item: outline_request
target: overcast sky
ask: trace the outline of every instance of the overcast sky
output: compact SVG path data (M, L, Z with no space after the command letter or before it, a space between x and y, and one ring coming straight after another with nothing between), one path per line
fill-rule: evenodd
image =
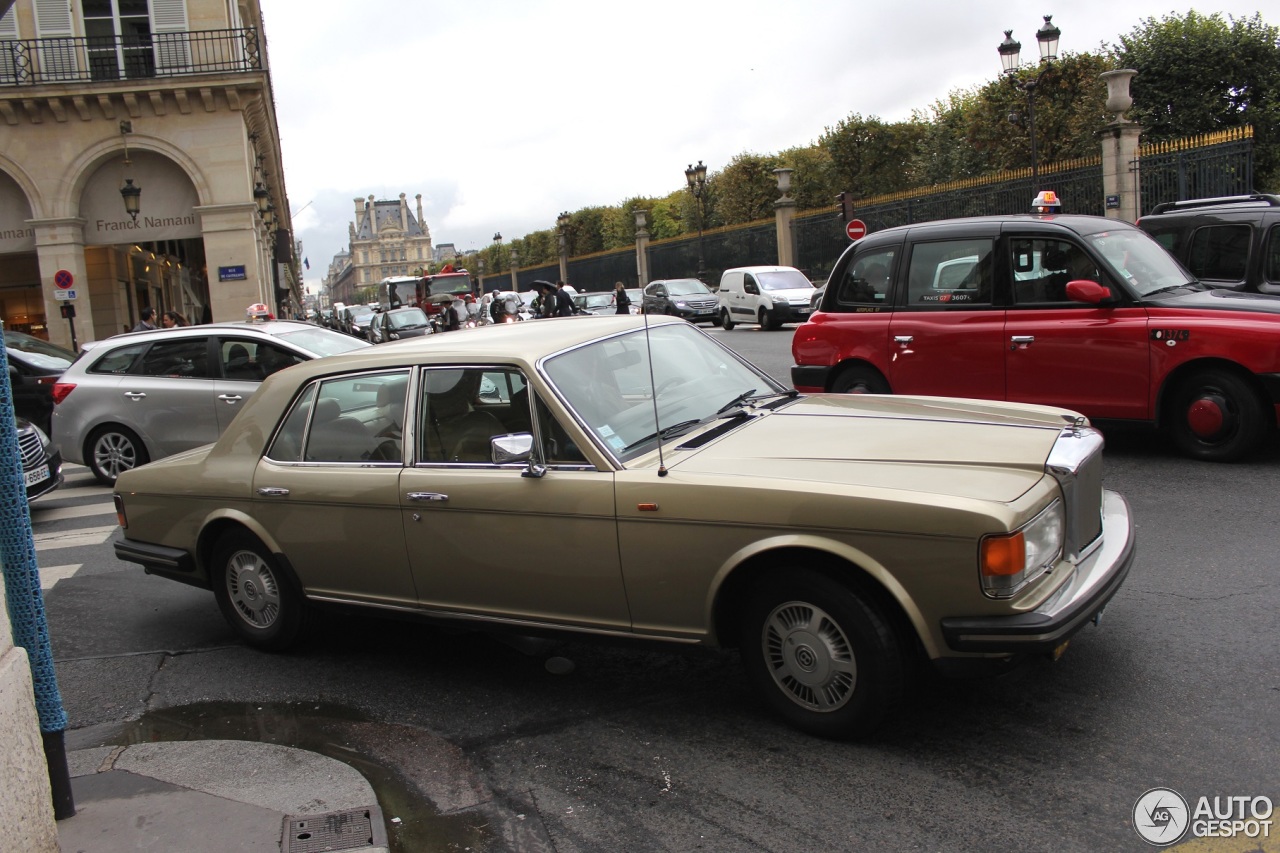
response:
M956 90L982 85L1000 75L997 47L1010 27L1026 62L1038 59L1035 33L1047 12L1062 31L1060 52L1092 51L1130 32L1145 19L1194 8L1171 0L1074 0L1058 9L1011 0L867 2L863 0L646 0L636 3L613 0L261 0L294 226L312 268L304 274L310 289L319 284L333 255L347 247L354 197L424 196L425 218L435 244L452 242L462 251L482 248L498 230L508 239L553 226L558 212L668 193L684 186L683 168L701 159L713 173L743 151L765 154L815 142L827 127L854 113L898 121ZM1268 24L1280 24L1280 0L1206 0L1196 11L1240 18L1259 12Z

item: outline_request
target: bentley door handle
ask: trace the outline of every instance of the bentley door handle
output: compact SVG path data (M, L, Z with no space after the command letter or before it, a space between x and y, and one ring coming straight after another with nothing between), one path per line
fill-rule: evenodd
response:
M440 493L428 492L411 492L407 494L407 498L412 501L444 502L448 500L448 495Z
M256 490L259 495L266 497L281 497L289 495L289 489L278 487L261 487Z

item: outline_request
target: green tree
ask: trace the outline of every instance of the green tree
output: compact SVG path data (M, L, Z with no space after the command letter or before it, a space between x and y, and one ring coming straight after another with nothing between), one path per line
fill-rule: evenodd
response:
M1250 19L1224 19L1219 13L1207 16L1191 11L1184 16L1168 15L1161 19L1149 18L1124 37L1114 49L1118 66L1138 70L1130 88L1135 103L1128 116L1143 125L1145 138L1151 140L1173 139L1252 124L1255 132L1255 174L1259 187L1277 188L1280 178L1280 32L1256 14Z
M772 205L778 196L777 185L773 170L781 165L778 157L745 153L735 156L721 172L709 177L709 182L714 184L716 220L718 224L737 224L767 218L773 215Z
M874 116L865 118L855 113L825 129L819 143L830 155L832 174L838 191L848 191L861 198L897 191L913 186L912 166L916 150L927 134L925 124L914 120L889 124Z

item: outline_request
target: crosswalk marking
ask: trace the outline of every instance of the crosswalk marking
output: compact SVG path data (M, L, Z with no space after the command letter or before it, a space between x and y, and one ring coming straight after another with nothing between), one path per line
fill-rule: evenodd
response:
M48 590L54 587L58 581L74 576L83 564L78 563L66 565L45 567L39 567L39 573L42 590Z
M70 531L37 534L33 536L36 552L55 549L98 544L105 543L119 526L114 524L109 526L86 528Z
M39 504L31 505L31 515L33 523L48 522L99 515L114 515L115 511L113 504L96 504L81 506L55 507L45 507Z

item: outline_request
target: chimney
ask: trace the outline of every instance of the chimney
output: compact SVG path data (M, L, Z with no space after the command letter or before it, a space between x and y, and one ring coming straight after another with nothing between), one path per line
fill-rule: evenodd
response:
M407 207L406 194L402 192L399 196L401 232L407 234L408 230L408 211Z
M420 228L425 229L423 214L422 200L423 196L420 192L416 197L417 220Z
M364 209L364 198L355 198L354 201L355 213L354 228L359 229L363 217Z
M376 217L376 211L375 196L371 193L368 197L368 203L367 207L370 219L372 235L377 238L378 232L378 225Z

